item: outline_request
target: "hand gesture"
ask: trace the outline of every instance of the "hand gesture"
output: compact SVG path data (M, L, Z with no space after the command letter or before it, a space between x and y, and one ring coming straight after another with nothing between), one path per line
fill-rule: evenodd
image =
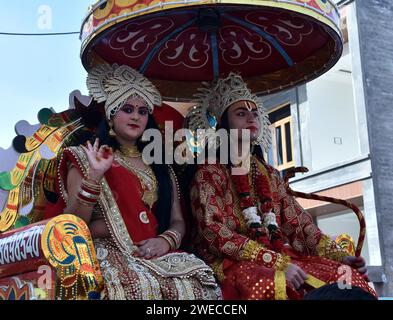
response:
M345 257L344 257L342 262L347 265L355 269L362 275L363 275L366 280L368 280L367 273L367 269L365 259L362 257L347 256Z
M159 257L169 252L170 250L170 246L168 242L164 239L159 237L157 238L153 238L141 241L142 242L136 243L138 249L134 254L139 257L147 259L150 259L155 257Z
M88 177L93 179L99 181L101 180L105 173L111 166L114 158L113 154L113 150L106 145L99 146L99 139L97 138L94 143L94 145L91 144L89 140L87 143L87 147L81 146L85 152L87 156L89 164L89 168Z
M286 279L289 285L290 286L295 289L299 289L304 283L307 279L307 275L301 268L296 265L291 263L285 272Z

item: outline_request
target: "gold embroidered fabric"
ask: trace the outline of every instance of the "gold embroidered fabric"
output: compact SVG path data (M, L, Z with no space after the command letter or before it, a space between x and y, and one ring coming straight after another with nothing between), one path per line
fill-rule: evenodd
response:
M111 234L111 238L101 239L94 239L95 248L105 282L105 289L101 298L121 300L128 299L221 299L221 292L215 280L213 270L201 260L191 254L185 253L170 253L158 258L149 260L136 258L132 255L136 248L133 243L111 190L105 178L101 182L102 190L99 200L99 205L104 215L106 223ZM76 147L67 148L74 156L83 173L88 172L88 162L83 149Z
M327 284L326 283L326 282L320 280L313 276L309 274L308 273L306 281L304 282L306 283L314 288L319 288Z
M284 254L279 254L276 261L275 266L274 266L276 270L283 271L285 271L288 267L290 263L291 260L290 257Z
M285 272L281 271L277 271L275 274L274 278L275 290L275 300L285 300L287 299L286 290L286 281Z
M325 259L320 257L328 257L339 260L346 254L331 240L322 234L321 230L314 224L311 215L304 211L292 196L287 193L284 183L277 172L271 167L263 163L264 173L269 174L272 200L277 221L283 233L286 244L284 252L288 252L291 256L266 249L263 245L250 239L247 233L242 231L240 216L236 210L236 194L232 188L227 168L221 165L200 165L197 171L191 189L191 204L198 231L193 243L199 255L211 265L217 277L223 284L224 295L232 299L257 299L266 300L286 298L285 279L285 271L291 262L300 267L308 274L307 284L315 288L339 279L340 275L337 270L341 264L330 259ZM357 272L353 274L360 277L356 283L367 291L371 291L366 283ZM297 297L291 295L290 299ZM226 269L220 267L224 265Z
M159 258L148 260L135 257L123 254L116 248L116 244L108 239L96 239L94 242L102 273L105 280L106 289L102 296L111 300L210 300L221 299L221 292L215 280L213 270L202 261L191 254L185 253L171 253Z
M263 245L257 242L252 240L248 240L244 245L241 251L241 256L242 260L255 261L256 261L260 253L264 250Z
M222 259L218 259L210 265L212 269L213 270L215 275L220 282L223 282L225 279L225 275L223 269L223 263Z
M269 268L273 268L279 271L285 271L288 266L290 262L290 258L289 256L265 249L263 245L257 242L252 240L248 240L243 247L241 251L241 258L244 260L252 261L260 263Z
M320 240L317 246L317 252L318 256L322 257L341 262L342 261L344 257L349 255L347 251L339 246L339 245L328 236L327 235L323 235Z
M144 191L141 195L143 202L151 209L156 201L158 200L158 193L157 195L158 187L158 183L153 171L150 167L143 169L138 168L133 165L125 158L119 153L115 153L115 160L124 167L138 177L139 180Z
M104 213L105 221L112 236L114 241L116 242L120 250L127 253L131 253L135 251L135 247L132 241L122 217L121 214L111 190L105 178L103 178L101 182L102 191L99 199L98 204L101 208L102 212ZM86 175L88 171L89 164L88 163L87 157L83 149L79 147L71 147L67 149L74 155L74 156L77 161L79 166L84 174Z

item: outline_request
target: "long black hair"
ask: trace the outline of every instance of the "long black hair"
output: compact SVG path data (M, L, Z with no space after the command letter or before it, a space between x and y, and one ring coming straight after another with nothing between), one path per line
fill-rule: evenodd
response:
M164 152L162 155L161 164L154 163L150 165L154 173L158 183L158 191L157 189L158 198L156 205L155 215L158 223L158 232L161 233L165 231L169 228L170 224L171 215L173 199L174 199L173 190L168 168L164 161ZM92 139L99 138L100 144L103 145L107 145L115 151L120 149L120 145L116 138L109 135L110 127L107 120L103 118L98 125L96 135L86 139L86 141ZM147 124L145 130L150 129L159 129L152 115L149 113ZM152 141L143 141L139 138L136 145L139 151L142 153L144 148Z

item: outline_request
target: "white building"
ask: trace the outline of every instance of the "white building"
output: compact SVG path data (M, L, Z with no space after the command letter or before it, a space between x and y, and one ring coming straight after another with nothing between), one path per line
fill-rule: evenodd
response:
M343 56L334 68L319 78L301 87L265 98L265 106L270 112L274 128L274 148L268 160L284 172L287 168L305 166L310 170L307 174L298 174L291 182L291 188L296 191L319 194L347 200L355 204L362 210L366 220L367 231L362 253L369 267L370 278L374 283L377 289L383 280L381 254L375 205L365 104L363 86L363 80L359 50L359 43L355 4L353 2L341 7L343 36L345 42ZM332 235L349 234L356 242L359 234L359 225L356 215L342 206L311 200L299 199L300 204L313 215L317 224L326 234Z

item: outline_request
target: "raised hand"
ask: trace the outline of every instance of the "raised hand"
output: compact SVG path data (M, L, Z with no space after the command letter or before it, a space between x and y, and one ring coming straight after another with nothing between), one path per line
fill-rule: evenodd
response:
M103 177L105 173L111 166L114 158L113 154L113 150L106 145L99 146L99 139L97 137L93 146L89 140L87 143L87 147L81 145L85 152L87 156L89 164L89 168L88 177L95 180L100 181Z

